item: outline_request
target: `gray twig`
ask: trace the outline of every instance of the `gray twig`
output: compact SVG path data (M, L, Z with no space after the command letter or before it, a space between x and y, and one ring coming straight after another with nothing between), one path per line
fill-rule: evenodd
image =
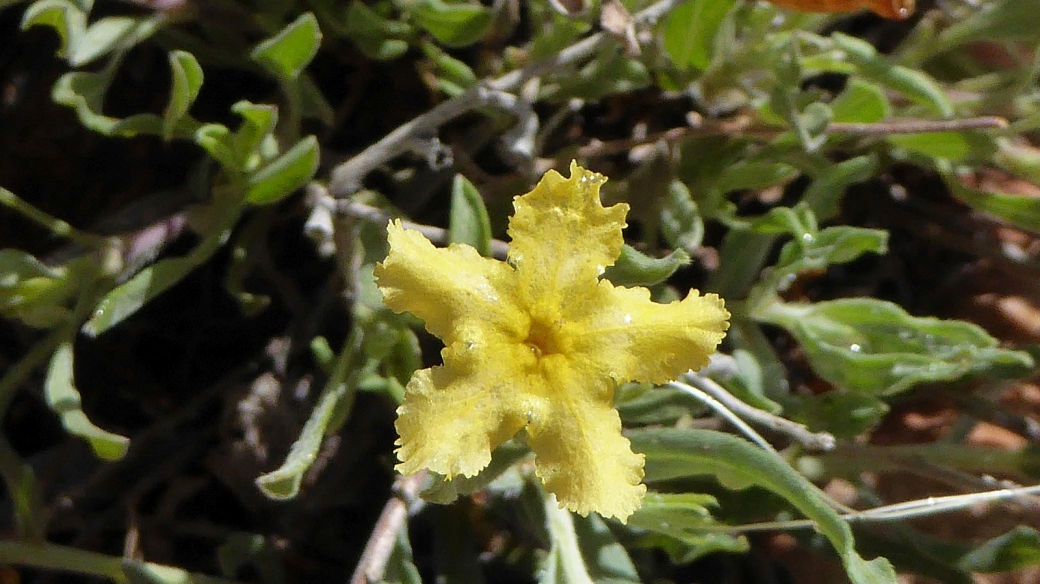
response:
M827 452L835 448L836 441L833 435L824 432L818 433L811 432L805 426L751 406L732 395L723 387L711 379L695 373L688 373L682 377L688 383L713 397L741 418L789 437L810 450Z
M511 94L524 82L554 69L580 61L593 55L600 48L613 40L611 35L600 32L589 36L562 50L551 58L511 72L477 86L454 98L448 100L397 128L376 143L332 170L329 191L336 199L345 198L361 189L365 176L378 166L407 151L414 138L428 137L444 124L478 107L493 107L514 113L521 128L515 136L531 136L534 115L530 103ZM686 0L663 0L636 14L633 20L640 25L653 23ZM520 150L525 149L526 143L519 143Z
M349 584L370 584L382 581L385 573L387 563L392 552L398 532L403 528L408 515L416 512L425 504L417 495L427 476L426 470L409 476L398 476L392 488L393 495L388 501L375 525Z

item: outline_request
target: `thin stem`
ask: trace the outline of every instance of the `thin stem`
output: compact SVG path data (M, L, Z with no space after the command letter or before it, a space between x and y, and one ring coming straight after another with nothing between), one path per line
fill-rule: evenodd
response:
M49 570L57 570L106 578L120 584L141 581L182 582L190 584L229 584L235 581L192 573L173 566L133 560L49 543L38 544L7 540L0 542L0 564L14 564Z
M0 186L0 203L17 212L47 229L56 236L67 238L90 248L97 248L104 244L107 238L78 230L65 221L51 215L35 207L8 190Z
M607 156L625 152L637 146L663 141L673 143L692 136L721 135L739 136L768 140L787 133L789 129L757 124L750 117L742 116L725 120L703 121L694 126L673 128L640 138L603 142L595 141L579 149L575 156L581 158ZM1004 118L993 116L948 120L925 120L913 119L891 120L873 123L830 123L825 134L855 137L866 137L988 129L1003 129L1008 127L1008 122Z
M717 412L733 425L750 440L773 455L780 456L773 446L725 405L700 389L677 381L669 382L666 386L683 391Z
M847 512L841 514L842 519L849 523L860 522L864 523L903 520L954 511L982 503L1013 499L1040 494L1040 484L1034 486L994 490L971 494L923 498L874 508L868 510ZM706 530L730 533L742 533L810 528L816 527L814 521L806 519L800 520L765 522L733 526L717 527L707 527Z
M417 494L428 476L425 470L413 475L397 477L392 488L393 496L386 503L380 516L375 525L349 584L370 584L382 581L385 573L387 563L392 552L398 532L403 529L407 516L418 511L424 504Z
M364 177L381 164L407 151L407 145L413 138L428 136L444 124L476 108L488 106L512 112L522 124L529 122L530 103L510 94L526 81L555 69L575 63L590 57L602 47L614 41L610 34L599 32L585 38L562 50L550 58L500 76L444 102L397 128L376 143L333 169L328 189L333 197L342 199L360 190ZM686 0L663 0L636 14L633 21L638 24L652 24Z
M337 203L333 202L339 213L345 214L382 225L386 224L394 215L382 209L349 200L344 200ZM446 229L402 220L402 224L405 228L418 231L432 242L444 244L448 243L448 234ZM498 240L491 240L492 255L497 259L504 260L508 252L508 243Z
M693 386L713 397L738 416L751 422L785 435L789 437L808 449L816 451L829 451L835 449L836 441L834 436L826 432L816 433L809 431L805 426L749 405L732 395L723 387L709 378L696 374L688 374L683 377ZM684 384L677 382L672 382L674 386L681 388Z

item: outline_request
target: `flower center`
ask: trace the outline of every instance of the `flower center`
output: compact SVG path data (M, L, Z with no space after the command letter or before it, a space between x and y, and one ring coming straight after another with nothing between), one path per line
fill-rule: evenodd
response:
M538 358L563 352L559 336L559 327L552 323L547 323L538 319L532 319L527 337L524 343L530 347L533 354Z

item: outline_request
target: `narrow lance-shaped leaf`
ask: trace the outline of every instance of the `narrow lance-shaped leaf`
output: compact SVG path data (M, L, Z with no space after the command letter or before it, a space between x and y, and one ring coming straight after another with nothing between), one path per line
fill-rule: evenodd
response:
M130 441L125 437L106 431L94 425L83 412L80 395L74 384L74 372L73 349L71 341L60 344L51 359L45 384L45 395L48 406L59 416L66 431L86 441L98 457L107 460L118 460L125 456Z
M251 176L247 199L251 204L262 205L274 203L288 196L312 178L317 170L319 162L319 152L317 140L314 136L307 136L289 150Z
M626 244L622 247L620 255L614 265L607 268L603 276L612 283L619 286L652 286L665 281L678 269L690 263L690 255L681 249L670 252L667 256L660 258L651 257Z
M448 3L443 0L422 0L408 9L418 25L425 29L439 42L450 47L462 47L475 43L483 37L491 24L493 17L491 11L478 3L474 4L463 2Z
M320 398L282 465L277 469L256 478L256 484L268 497L278 500L291 499L297 495L304 475L314 461L326 432L335 424L337 418L341 420L347 416L356 394L358 380L369 372L358 366L360 360L358 353L363 333L356 327L339 355Z
M886 56L879 54L875 48L867 42L841 33L835 33L832 38L836 46L843 50L848 61L855 65L861 76L905 95L912 100L933 109L942 117L952 117L953 108L948 96L933 78L918 70L892 64Z
M891 564L882 557L867 562L857 554L851 529L827 503L820 491L793 469L778 458L745 441L730 435L708 430L670 429L653 429L631 432L630 437L634 449L646 455L646 481L650 482L690 476L711 475L728 488L736 490L758 485L783 497L808 518L815 522L817 530L829 540L838 553L853 584L895 584L896 576Z
M203 71L196 59L189 53L177 50L169 54L172 78L171 96L163 115L163 139L168 140L173 138L179 121L186 115L197 97L203 82Z
M83 333L92 336L99 335L127 318L153 299L167 290L208 259L224 244L239 216L241 209L236 202L229 202L225 207L213 210L216 215L214 227L187 257L163 259L146 268L127 281L112 290L101 299L93 315L83 327Z
M490 220L482 197L474 185L462 175L458 174L454 179L452 186L448 235L450 243L465 243L475 248L483 257L491 257L491 231Z

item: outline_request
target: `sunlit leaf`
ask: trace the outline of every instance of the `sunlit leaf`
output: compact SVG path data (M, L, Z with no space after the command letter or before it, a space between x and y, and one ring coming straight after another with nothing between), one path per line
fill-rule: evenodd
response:
M777 457L745 441L730 435L708 430L674 429L650 429L633 431L629 435L634 450L646 454L645 480L649 483L683 477L711 475L729 489L744 489L751 486L758 486L778 494L815 523L817 530L829 540L842 560L851 581L855 584L895 584L896 577L892 566L882 557L867 562L857 554L851 530L841 517L827 504L822 495L812 484Z
M651 257L626 244L622 248L621 253L614 265L607 268L603 276L615 285L622 286L651 286L665 281L678 269L690 263L690 255L681 249L676 250L661 258Z
M303 14L274 36L260 43L251 53L252 59L260 63L279 79L285 82L295 80L316 55L321 43L322 35L315 16L309 12Z
M431 34L439 42L450 47L462 47L472 44L481 39L492 23L493 15L490 10L479 4L446 2L445 0L422 0L406 8L414 18L416 23Z
M903 94L913 101L931 108L942 117L951 117L953 113L952 103L946 93L933 78L921 71L893 64L888 57L877 52L875 48L864 40L835 32L831 37L837 47L843 50L848 63L854 66L863 78Z
M954 196L962 200L973 207L1001 218L1016 226L1040 234L1040 198L1024 195L985 191L967 186L951 171L946 171L943 175Z
M981 373L995 368L1010 373L1024 374L1033 366L1033 360L1027 353L1002 349L997 341L976 325L961 321L911 316L895 304L870 298L850 298L811 304L777 302L758 315L761 320L783 327L797 339L815 372L838 387L882 396L896 394L922 382L951 381L973 373Z
M482 197L476 187L462 175L458 174L454 179L452 186L448 234L450 243L464 243L474 247L483 257L491 257L491 229L489 216Z
M317 170L319 162L319 152L317 140L313 135L300 141L292 148L255 173L250 178L247 199L252 204L263 205L277 202L290 194L310 180Z
M957 564L966 571L986 573L1005 572L1026 568L1040 564L1040 532L1033 528L1024 525L1016 527L1004 534L990 540L963 556Z
M665 17L661 30L665 51L678 68L704 70L708 68L715 50L715 37L721 23L736 3L734 0L692 0L681 4L673 10Z
M883 90L875 83L870 83L854 76L848 82L844 89L830 104L833 115L833 121L840 123L875 123L887 118L891 115L891 105Z
M980 9L972 10L969 16L952 24L944 30L935 41L939 47L952 48L957 45L976 40L991 42L1005 40L1018 40L1035 41L1037 32L1040 28L1040 14L1033 0L1003 0L999 2L985 2Z

